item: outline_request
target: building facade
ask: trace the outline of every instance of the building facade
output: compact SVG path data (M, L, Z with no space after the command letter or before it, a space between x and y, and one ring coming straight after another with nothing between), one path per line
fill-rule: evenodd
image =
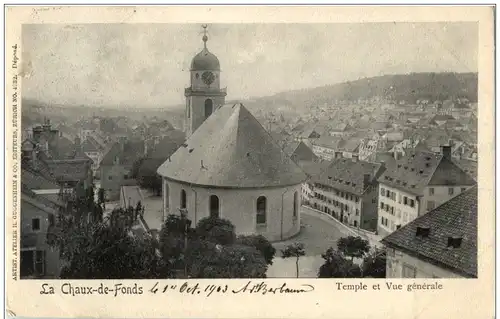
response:
M443 151L444 155L421 151L410 153L401 159L394 162L387 169L387 173L379 178L378 226L376 231L383 236L387 235L428 212L475 185L475 181L452 161L450 147L446 146Z
M402 228L382 239L382 243L387 247L386 274L387 278L477 278L477 186L474 186L440 206L426 214L417 218Z
M384 167L379 164L360 161L356 158L352 159L338 158L330 162L327 167L318 174L311 178L311 187L314 195L310 200L310 206L332 216L341 222L353 227L374 231L376 230L377 218L377 205L378 191L377 178L384 171Z

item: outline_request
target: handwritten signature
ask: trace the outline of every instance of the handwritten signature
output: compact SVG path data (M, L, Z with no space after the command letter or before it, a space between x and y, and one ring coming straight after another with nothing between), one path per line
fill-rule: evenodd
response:
M302 284L297 288L293 288L284 283L280 286L276 286L274 287L270 286L264 282L256 283L250 281L239 289L233 289L232 293L236 294L243 293L259 293L263 295L268 294L290 294L305 293L314 291L314 286L307 284Z
M213 294L242 294L246 293L251 294L260 294L264 295L269 294L294 294L305 293L314 291L314 286L308 284L304 284L293 287L284 282L282 285L271 286L264 281L256 282L250 280L244 285L236 289L229 289L228 285L216 285L212 284L204 285L200 285L200 283L194 283L184 282L182 285L168 284L161 286L158 282L148 291L154 294L159 293L166 293L170 291L174 291L180 293L194 295L204 295L209 298Z

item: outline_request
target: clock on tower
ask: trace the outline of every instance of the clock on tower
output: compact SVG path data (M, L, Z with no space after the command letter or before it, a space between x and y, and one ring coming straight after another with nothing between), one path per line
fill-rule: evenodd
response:
M204 45L203 49L192 60L190 71L191 76L190 78L191 86L185 89L186 105L186 110L185 114L186 118L185 125L186 137L190 136L214 111L225 103L226 90L220 90L220 64L218 58L208 50L207 45L208 38L207 33L207 25L203 25L204 33L202 38Z

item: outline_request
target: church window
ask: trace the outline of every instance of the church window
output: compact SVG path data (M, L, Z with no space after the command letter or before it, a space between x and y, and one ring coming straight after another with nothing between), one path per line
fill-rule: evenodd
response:
M211 195L210 198L209 209L210 207L210 217L217 218L219 217L220 211L220 207L219 200L218 196L214 195Z
M212 114L213 110L213 101L211 99L207 99L206 101L205 99L205 119L209 117Z
M257 213L256 217L256 221L258 225L265 224L266 222L266 210L267 200L265 196L260 196L257 200L256 205Z
M199 73L196 73L195 76L197 80L199 77Z
M181 196L180 207L181 209L185 209L186 208L186 204L187 200L186 192L183 188L181 191Z
M296 218L297 218L298 212L299 206L298 208L299 204L298 194L296 191L294 194L293 211L293 217Z
M190 102L188 99L187 106L187 117L190 118L190 112L191 114L190 110L191 110L190 106Z

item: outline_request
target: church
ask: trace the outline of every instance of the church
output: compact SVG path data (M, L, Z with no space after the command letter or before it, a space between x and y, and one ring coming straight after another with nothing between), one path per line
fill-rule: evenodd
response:
M287 155L258 121L243 104L225 105L226 90L220 88L220 64L218 58L207 49L208 36L205 31L203 38L204 48L192 60L190 71L190 87L185 89L186 104L185 117L186 142L158 168L158 173L162 178L163 214L176 213L185 208L194 226L200 219L211 216L227 219L233 223L237 234L261 234L271 241L277 241L289 238L300 231L301 184L308 178L300 167Z

